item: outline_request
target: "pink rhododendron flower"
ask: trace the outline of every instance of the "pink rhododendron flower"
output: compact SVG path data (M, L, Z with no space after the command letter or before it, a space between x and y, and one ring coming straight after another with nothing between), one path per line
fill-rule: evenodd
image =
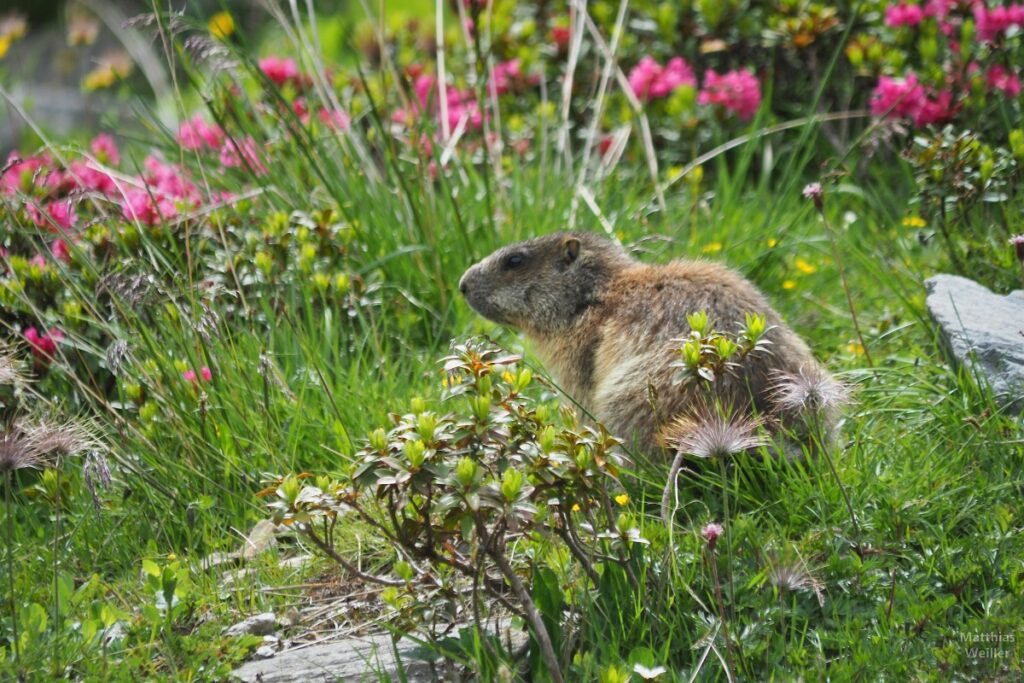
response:
M1002 65L994 65L988 72L986 78L989 88L1000 91L1009 97L1015 97L1020 94L1022 89L1020 80L1017 74L1004 68Z
M55 259L64 263L70 263L71 257L67 243L63 239L58 239L53 242L50 248L52 254Z
M149 191L142 189L134 189L127 192L122 212L124 217L129 220L138 221L147 225L152 226L177 215L178 211L173 200L165 196L155 193L151 195Z
M552 40L560 51L565 51L568 47L571 35L570 30L568 26L553 26L550 31L550 35Z
M478 129L482 126L483 115L471 90L461 91L449 84L444 95L449 130L455 130L461 123L471 129ZM439 120L442 113L441 104L437 95L436 80L433 75L424 73L414 80L413 86L417 97L413 105L413 111L398 111L393 116L394 121L408 125L429 106L435 117Z
M69 175L77 180L78 186L82 189L99 192L105 195L113 195L116 191L116 184L114 180L109 174L90 165L89 161L74 161L69 166Z
M947 90L936 93L929 93L918 82L915 74L911 73L904 79L898 79L885 76L881 77L872 95L870 103L871 113L877 116L884 115L899 118L910 118L917 127L945 121L952 117L954 111L951 92Z
M294 59L273 56L262 59L260 59L258 63L260 69L267 77L279 87L283 87L287 83L291 82L297 87L301 88L304 84L304 80L297 68L297 65Z
M227 139L220 150L220 164L226 168L250 168L258 175L266 174L266 168L260 158L257 144L251 136L241 140Z
M993 40L1001 34L1006 32L1011 27L1024 25L1024 4L1017 3L1010 5L990 8L982 1L974 1L973 12L978 36L980 40L988 42Z
M52 328L47 332L40 333L35 327L30 327L24 331L24 337L29 344L32 352L37 360L43 363L49 363L53 358L57 350L57 343L63 339L63 333L57 328Z
M44 155L27 157L23 159L15 152L11 152L8 156L6 162L1 168L7 168L0 176L0 187L6 194L12 194L18 191L28 191L31 186L33 176L42 168L50 163L49 158Z
M721 105L727 110L735 112L741 119L746 120L752 118L756 113L761 103L761 91L758 79L748 69L734 70L721 75L710 69L704 75L704 88L699 94L697 103Z
M172 199L183 200L194 207L199 204L201 198L198 189L187 177L184 171L176 165L165 162L155 156L149 156L144 163L146 171L142 178L147 187L156 194L165 195Z
M891 6L886 9L885 24L890 27L909 26L916 26L924 20L925 16L925 10L919 5L914 4L900 3L901 4Z
M53 232L70 230L77 220L77 215L72 201L68 199L54 200L46 204L45 214L37 209L34 205L29 204L26 208L30 217L37 226L45 228Z
M117 166L120 161L119 151L112 137L107 134L99 134L91 141L90 148L93 155L103 164L113 166Z
M671 58L665 66L661 66L652 57L646 56L630 72L628 80L631 89L638 99L645 101L666 97L677 88L684 85L696 87L696 79L692 70L682 57Z
M494 70L492 84L493 91L499 95L504 94L512 90L523 80L523 76L519 59L513 59L496 64Z
M297 97L292 104L292 109L294 113L303 125L307 125L310 120L310 116L308 106L305 97Z
M182 147L189 150L197 150L206 147L212 149L218 149L222 144L224 137L224 132L218 125L206 123L198 114L188 121L184 122L180 125L177 140Z
M343 131L348 130L351 121L349 115L345 112L341 110L329 110L325 108L321 108L318 113L318 118L320 122L329 128Z
M956 4L957 0L928 0L924 6L924 13L926 17L933 17L942 22L946 18L950 11Z

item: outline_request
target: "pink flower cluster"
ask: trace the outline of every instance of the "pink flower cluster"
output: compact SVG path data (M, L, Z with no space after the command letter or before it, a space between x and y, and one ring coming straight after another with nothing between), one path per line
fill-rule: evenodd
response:
M973 11L978 37L983 41L992 41L1010 28L1024 26L1024 4L1017 3L1009 5L990 8L982 0L975 0Z
M990 89L999 91L1008 97L1016 97L1022 92L1022 87L1020 79L1018 75L1000 65L995 65L991 67L986 75L986 80L987 84Z
M322 106L317 113L317 117L320 123L331 129L346 130L350 127L351 120L348 114L342 110L329 110ZM297 97L292 104L292 109L295 114L304 125L310 124L310 114L306 98L302 97Z
M283 87L287 83L293 84L295 88L301 90L307 88L311 80L305 75L300 72L294 59L271 56L259 60L258 65L265 76L279 87Z
M198 385L200 378L206 382L212 381L212 372L208 366L202 366L199 371L198 376L195 370L187 370L182 373L183 379L192 383Z
M528 77L523 74L520 59L511 59L495 65L491 85L492 91L498 95L517 90L527 84L532 85L539 82L539 76L532 76Z
M916 74L910 73L906 78L901 79L882 76L872 95L870 103L871 113L877 116L884 115L897 118L910 118L917 127L948 121L955 113L956 109L952 101L952 94L948 89L937 92L928 90L918 82Z
M187 179L184 171L179 167L151 156L144 160L146 171L141 178L143 188L133 188L126 191L122 213L126 219L139 221L148 225L155 225L160 222L176 217L180 208L194 208L200 204L201 197L197 187Z
M630 72L628 78L629 86L638 99L645 102L666 97L679 87L686 86L696 87L697 83L693 70L682 57L675 57L671 59L663 66L651 57L646 55Z
M925 11L922 6L915 4L901 3L887 8L885 14L885 24L890 27L909 26L915 26L921 23L925 18Z
M252 137L237 140L229 137L219 125L206 123L200 115L196 115L180 125L176 139L183 148L196 151L207 149L218 153L220 164L225 168L250 168L258 175L264 175L267 169L262 159L259 147Z
M733 70L720 75L710 68L704 75L704 86L698 95L698 103L705 105L719 105L747 120L753 117L760 105L762 95L759 80L747 69ZM682 57L674 57L663 66L647 55L629 72L628 81L630 88L637 98L644 102L666 97L682 86L697 87L697 81L693 69Z
M467 129L480 129L483 121L483 114L471 90L460 90L452 85L448 85L443 96L447 117L448 129L453 132L463 122ZM436 80L433 75L422 73L416 77L413 83L416 99L410 110L399 110L393 116L393 120L409 126L429 108L439 123L442 111Z
M198 113L179 126L179 131L176 139L185 150L200 150L204 148L219 149L226 137L224 132L219 125L206 123Z
M47 332L40 333L36 327L29 327L24 332L24 338L29 344L32 352L38 363L48 364L52 360L56 353L57 349L57 343L63 339L64 335L58 328L52 328Z
M726 109L735 112L742 120L748 120L755 115L759 107L762 95L759 82L755 75L747 69L733 70L721 75L710 69L704 75L704 86L698 96L698 103L721 105Z
M84 192L97 192L121 205L124 218L153 225L164 219L176 216L181 209L197 207L201 200L200 194L183 169L152 156L144 161L145 171L141 176L118 183L104 168L120 163L119 150L110 135L99 135L92 142L89 149L96 160L80 159L71 161L66 169L60 169L46 153L18 161L14 153L8 158L9 167L0 177L0 191L6 194L22 193L39 197L40 187L46 191L42 199L26 201L25 210L31 220L41 227L72 236L78 222L76 207L79 195ZM214 127L209 127L188 140L214 140L217 136ZM58 241L53 249L56 258L64 260L68 252L66 243Z

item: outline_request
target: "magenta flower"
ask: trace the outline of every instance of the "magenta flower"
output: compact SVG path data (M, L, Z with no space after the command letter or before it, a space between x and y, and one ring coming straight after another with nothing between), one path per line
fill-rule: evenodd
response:
M681 86L697 87L696 79L691 68L682 57L675 57L669 60L665 66L661 66L651 56L645 56L631 71L628 78L629 86L638 99L645 102L665 97Z
M521 69L521 64L519 59L511 59L497 64L494 68L494 73L491 85L493 92L499 95L504 94L516 88L523 80L523 75Z
M32 352L35 357L40 363L47 364L51 362L56 353L58 342L63 339L63 333L57 328L52 328L47 332L40 333L35 327L30 327L24 331L24 337L29 344Z
M251 136L241 140L228 139L220 149L220 164L226 168L250 168L258 175L266 175L267 169L260 158L257 144Z
M984 2L976 1L973 8L976 28L979 39L986 42L991 42L1010 28L1024 26L1024 4L1016 3L1011 5L989 8Z
M1008 97L1016 97L1020 94L1022 89L1020 80L1017 74L1004 68L1002 65L994 65L988 72L986 76L986 80L990 89L999 91Z
M342 110L329 110L325 108L321 108L318 113L318 118L322 124L333 130L338 130L345 131L349 129L351 120L348 114Z
M723 527L716 523L709 523L702 528L702 537L706 540L710 550L714 550L718 537L721 536L724 531Z
M67 243L63 239L58 239L53 242L50 249L52 254L55 259L64 263L70 263L71 257Z
M18 191L24 191L28 192L31 188L33 177L39 170L51 163L47 155L31 156L25 159L21 159L17 152L10 152L5 163L0 168L6 168L0 175L0 189L7 194L12 194Z
M219 149L225 136L223 131L217 124L208 124L197 114L188 121L184 122L180 125L177 140L182 147L189 150L198 150L204 148Z
M69 164L69 176L76 179L78 186L82 189L98 192L108 196L113 195L116 191L116 184L114 180L109 174L90 165L89 161L74 161Z
M93 139L90 145L90 149L93 155L102 163L106 165L117 166L120 161L119 151L112 137L107 134L100 134Z
M27 206L27 211L30 217L37 226L45 228L51 232L66 231L70 230L77 220L77 215L72 201L68 199L54 200L47 204L45 214L31 204Z
M291 82L297 87L302 88L304 80L298 70L297 65L294 59L271 56L263 59L259 60L258 65L262 72L273 82L279 87L283 87L287 83Z
M195 385L198 385L200 378L205 382L208 382L212 380L212 371L206 366L202 366L198 374L192 369L184 371L182 375L185 380L190 382Z
M761 101L761 91L759 82L755 75L747 69L733 70L721 75L710 69L705 74L704 88L699 94L697 103L704 104L722 105L725 109L735 112L742 120L748 120L756 114Z
M925 16L925 11L920 5L901 3L900 4L888 7L886 11L885 24L890 27L909 26L916 26L924 20Z
M164 195L156 193L152 194L148 191L143 189L135 189L127 192L122 211L124 218L140 222L150 226L156 225L162 221L172 218L177 215L178 211L174 201Z
M945 91L929 93L918 82L915 73L909 73L905 79L898 79L885 76L881 77L871 97L870 105L871 113L877 116L886 115L896 118L910 118L917 127L948 120L954 113L951 91Z

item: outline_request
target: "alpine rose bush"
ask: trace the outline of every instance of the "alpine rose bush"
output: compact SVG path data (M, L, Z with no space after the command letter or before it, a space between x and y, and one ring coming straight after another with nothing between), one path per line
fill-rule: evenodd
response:
M748 120L756 114L761 102L761 92L759 80L747 69L733 70L719 76L714 70L708 70L704 77L704 87L698 97L699 104L718 105L729 111L736 113L742 120Z

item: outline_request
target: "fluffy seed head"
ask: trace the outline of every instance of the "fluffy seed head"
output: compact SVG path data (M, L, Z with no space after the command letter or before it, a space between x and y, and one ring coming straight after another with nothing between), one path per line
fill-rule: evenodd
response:
M41 455L53 458L78 456L97 446L98 442L95 436L88 427L80 423L72 422L57 425L44 422L40 422L23 427L26 438L30 440Z
M725 417L711 410L705 410L695 416L683 416L667 426L663 432L662 437L667 446L677 451L701 458L725 458L760 446L765 443L764 438L757 432L762 420L740 414Z
M795 562L779 562L773 563L768 572L768 582L781 592L794 592L813 591L820 604L824 605L823 585L821 581L811 573L802 559Z
M776 407L782 412L809 413L825 413L833 411L849 402L849 393L846 387L818 365L806 366L801 367L797 373L778 372L774 374L771 394Z
M0 346L0 386L11 386L24 384L27 378L22 374L20 362L11 350L4 346Z
M0 472L6 473L24 469L37 469L44 464L43 453L36 442L16 425L12 425L0 434Z

